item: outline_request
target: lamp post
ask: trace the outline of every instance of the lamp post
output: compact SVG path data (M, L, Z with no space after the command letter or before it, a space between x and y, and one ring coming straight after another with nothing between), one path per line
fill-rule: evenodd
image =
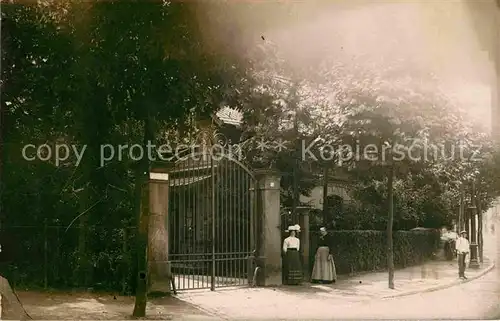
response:
M470 235L470 257L469 268L473 268L476 269L480 267L478 260L478 247L477 238L476 221L477 211L475 195L475 182L473 182L472 187L471 204L468 209L470 217L470 226L471 230Z
M470 241L471 239L470 246L470 260L469 267L472 268L479 268L480 266L478 260L478 247L476 231L476 212L477 208L475 206L471 205L468 208L469 215L470 219Z

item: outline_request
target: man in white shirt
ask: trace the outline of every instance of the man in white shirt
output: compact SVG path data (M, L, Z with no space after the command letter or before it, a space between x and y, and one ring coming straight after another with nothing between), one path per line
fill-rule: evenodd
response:
M462 231L461 231L460 235L457 239L455 248L457 252L458 256L459 276L459 278L466 279L468 278L464 275L466 266L465 259L470 250L470 244L466 237L468 233L464 230Z

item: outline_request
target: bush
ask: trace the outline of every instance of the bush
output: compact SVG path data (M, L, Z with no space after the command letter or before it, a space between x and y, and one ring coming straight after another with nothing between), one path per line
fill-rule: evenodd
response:
M379 271L387 268L387 257L386 253L387 245L386 231L364 230L337 230L329 232L332 242L331 246L333 250L337 273L344 274L367 271ZM438 248L440 236L439 231L435 230L427 230L425 231L395 231L393 235L394 245L394 261L395 267L400 268L419 264L430 258ZM319 236L318 232L311 232L310 237L310 268L314 263L314 258L317 247Z
M30 289L46 287L50 289L91 288L110 291L121 291L129 294L135 287L136 274L135 267L136 258L134 244L135 228L106 228L92 227L86 228L86 259L78 261L78 237L80 231L78 227L73 227L68 230L63 226L50 226L45 232L44 227L28 226L4 227L2 232L15 237L15 241L12 244L12 250L16 255L0 265L0 274L9 278L13 287Z

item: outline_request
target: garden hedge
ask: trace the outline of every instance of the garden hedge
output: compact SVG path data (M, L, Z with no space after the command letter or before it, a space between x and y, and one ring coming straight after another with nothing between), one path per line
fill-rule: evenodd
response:
M329 231L337 272L339 274L344 274L368 271L379 271L387 268L387 235L385 231L365 230L338 230L336 231ZM436 230L423 230L419 231L396 231L393 233L394 247L394 262L396 269L419 264L432 257L439 247L440 233ZM311 232L310 237L310 266L312 270L319 237L319 232Z

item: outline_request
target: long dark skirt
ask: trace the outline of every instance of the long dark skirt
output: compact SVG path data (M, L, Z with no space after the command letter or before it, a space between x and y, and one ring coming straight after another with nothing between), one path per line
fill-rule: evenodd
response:
M291 285L296 285L300 284L303 278L302 266L301 265L299 252L295 249L288 249L285 256L285 276L286 284Z

